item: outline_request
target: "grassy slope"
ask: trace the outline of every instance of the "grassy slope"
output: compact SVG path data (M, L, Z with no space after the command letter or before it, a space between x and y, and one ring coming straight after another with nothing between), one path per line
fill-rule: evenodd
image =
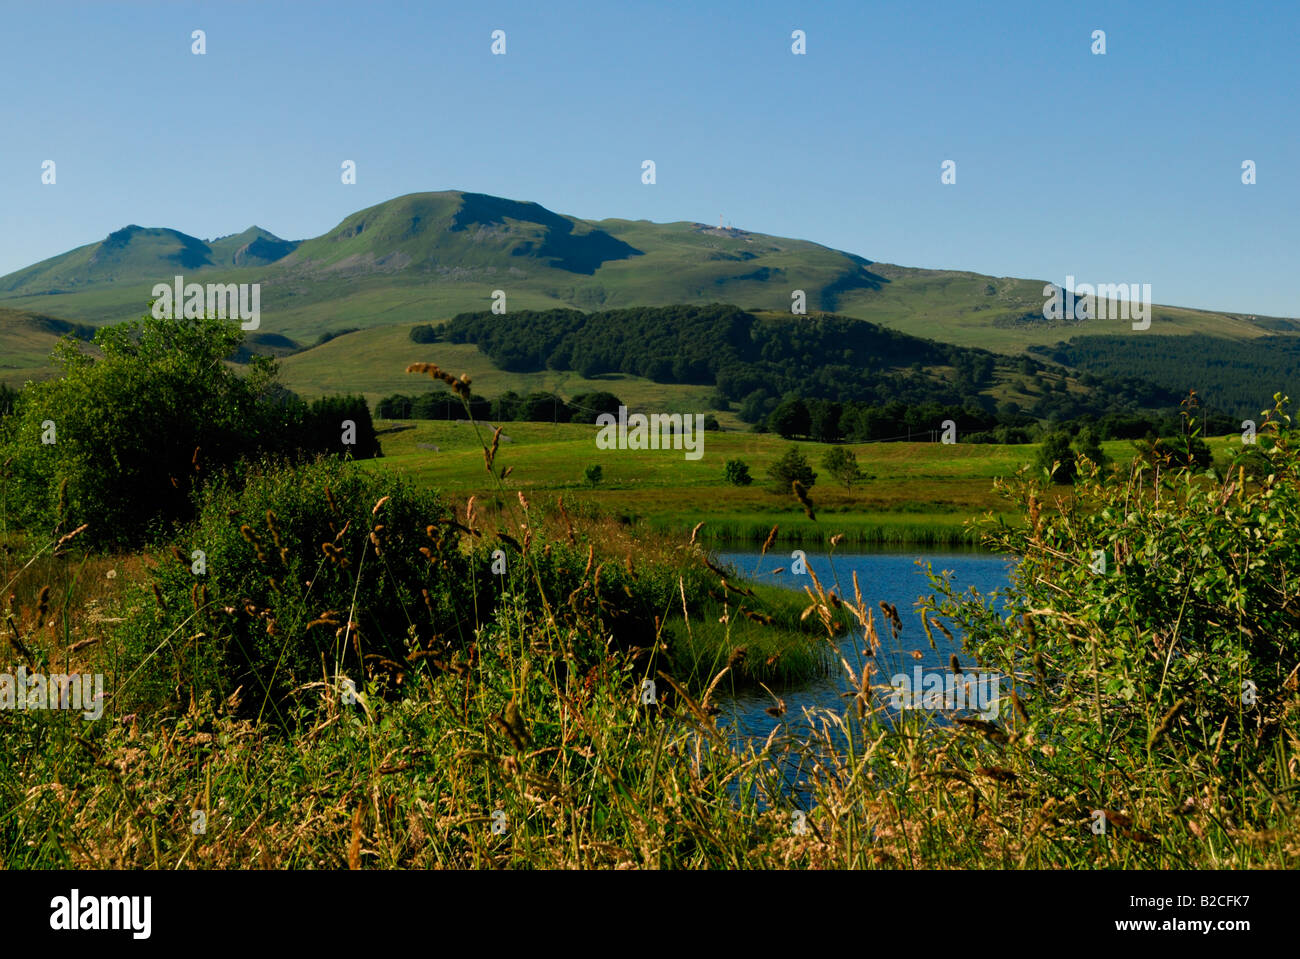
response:
M426 392L432 387L427 377L404 373L407 364L416 361L431 361L456 374L470 374L476 394L492 398L510 389L522 393L549 389L570 397L583 392L602 390L612 392L630 405L651 405L668 412L706 411L706 397L714 391L710 386L666 385L638 377L613 374L590 380L573 373L553 371L520 374L501 371L474 344L415 344L409 338L409 325L360 331L342 336L320 346L282 360L282 383L307 398L340 391L360 392L373 404L382 397L396 393L415 394ZM734 413L715 413L723 424L740 425Z
M69 331L69 325L60 319L41 314L15 310L0 307L0 382L16 388L31 380L41 380L53 375L56 371L49 357L65 329Z
M873 263L811 242L738 231L718 231L695 224L618 220L586 221L563 217L532 204L448 192L401 197L357 213L274 264L232 267L235 239L207 244L167 230L137 230L111 244L90 244L0 279L0 305L96 324L132 319L145 310L153 283L166 281L179 272L198 282L262 283L262 330L309 344L324 331L443 320L461 311L487 308L494 289L505 289L512 309L572 306L584 309L729 301L742 307L788 311L792 289L806 290L809 310L833 310L926 337L1009 352L1078 335L1126 330L1124 321L1093 321L1071 326L1009 322L1029 313L1042 313L1043 282ZM1224 314L1160 307L1148 334L1205 332L1237 339L1264 334L1264 325ZM23 348L19 336L0 319L0 347L6 353ZM613 255L589 270L582 264L593 244ZM628 247L644 255L623 255Z
M1168 306L1153 306L1150 330L1133 332L1130 321L1097 319L1069 325L1038 320L1024 325L1007 325L1023 314L1042 310L1044 281L992 277L966 272L904 269L886 264L872 264L872 270L891 281L878 291L854 291L843 298L838 311L905 332L959 345L1013 353L1035 344L1048 345L1080 335L1131 333L1144 336L1201 334L1247 340L1268 334L1267 330L1241 316Z
M309 343L323 332L351 327L438 322L461 312L489 308L493 289L506 289L511 309L581 308L590 309L682 303L732 302L744 308L789 309L790 289L807 288L810 309L819 309L817 289L831 275L827 269L792 252L771 258L789 280L730 280L706 273L686 250L667 251L660 255L607 264L590 278L548 270L548 276L521 278L501 274L458 280L397 276L351 276L275 277L271 267L204 272L198 277L206 282L262 282L262 329ZM877 290L854 290L836 297L837 312L938 341L1014 353L1032 345L1050 345L1073 336L1130 332L1128 321L1095 320L1069 326L1042 322L1013 326L998 325L1043 307L1042 282L933 271L914 271L873 263L871 270L894 278ZM4 307L45 312L82 323L118 322L143 314L150 296L150 283L98 287L58 296L0 296ZM1151 330L1134 335L1183 335L1197 333L1247 340L1270 332L1238 316L1160 306L1154 308ZM8 329L0 324L0 344L7 345ZM1003 292L990 296L984 292L990 283Z
M29 314L9 309L0 309L0 381L16 387L30 379L39 379L54 372L49 363L49 356L59 336L32 322Z
M591 380L575 373L550 370L534 373L513 373L501 370L473 344L416 344L409 339L410 326L402 324L361 330L335 338L329 342L281 360L281 378L286 386L307 398L343 391L359 392L372 403L395 393L415 394L430 389L427 380L404 373L408 363L418 360L433 362L455 374L470 374L476 394L492 398L510 389L523 394L538 390L551 390L567 397L594 390L610 391L633 407L648 407L667 412L712 412L726 429L748 429L733 411L709 411L706 399L715 392L712 386L656 383L645 378L613 373ZM1024 376L1000 370L994 383L986 392L996 400L1010 399L1029 407L1061 378L1044 373L1045 389L1035 389ZM931 366L928 373L938 381L947 381L954 373L949 367ZM1067 388L1074 393L1090 392L1071 375L1066 374Z

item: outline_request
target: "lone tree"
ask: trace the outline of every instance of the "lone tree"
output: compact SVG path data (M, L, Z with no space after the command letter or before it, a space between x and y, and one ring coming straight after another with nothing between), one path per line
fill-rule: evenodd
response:
M1096 432L1091 426L1085 425L1079 431L1074 440L1073 447L1077 455L1083 456L1099 467L1106 467L1108 458L1101 447L1099 438Z
M831 476L839 482L843 483L847 491L851 488L853 483L867 478L860 467L853 451L845 447L837 446L827 451L822 461L822 465Z
M733 459L726 462L724 466L724 477L731 485L740 486L749 486L754 480L749 472L749 466L743 460Z
M1065 430L1057 430L1047 436L1040 447L1036 462L1038 467L1048 472L1052 482L1062 484L1072 482L1076 475L1075 454L1070 445L1070 437Z
M817 474L813 471L806 458L797 446L792 445L783 456L768 468L767 475L771 482L771 491L780 494L789 494L795 481L799 482L806 488L811 488L815 483Z

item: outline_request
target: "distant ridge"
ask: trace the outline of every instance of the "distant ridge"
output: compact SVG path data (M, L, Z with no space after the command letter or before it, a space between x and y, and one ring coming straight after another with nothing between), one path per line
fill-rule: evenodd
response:
M283 239L260 227L206 241L172 229L130 224L104 238L0 277L0 306L98 326L137 317L145 310L153 285L183 274L201 282L260 283L263 330L305 343L330 330L435 321L487 307L498 290L504 293L509 309L591 309L728 302L750 309L788 311L801 299L809 311L831 311L944 342L1017 353L1031 346L1050 346L1075 335L1122 333L1121 326L1098 319L1068 324L1042 319L1045 281L895 266L811 242L698 222L655 223L645 220L586 220L556 213L534 202L451 190L403 195L353 213L323 235L298 241ZM1198 333L1240 340L1297 328L1291 320L1155 306L1152 335Z

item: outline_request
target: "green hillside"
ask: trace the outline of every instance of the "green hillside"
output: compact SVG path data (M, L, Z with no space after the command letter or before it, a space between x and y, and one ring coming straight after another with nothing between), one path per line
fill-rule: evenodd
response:
M341 336L317 347L281 360L281 383L308 400L336 392L360 393L373 405L383 396L424 392L430 387L427 378L404 373L407 364L417 361L435 362L446 369L471 376L476 394L493 397L511 390L524 394L536 391L558 392L567 397L600 390L610 391L634 406L654 407L665 412L696 412L706 408L705 398L714 391L710 386L662 384L641 377L611 374L588 380L574 373L550 370L536 373L512 373L501 370L473 344L415 344L409 339L409 325L379 327ZM720 422L739 428L742 424L732 413L716 412Z
M106 287L131 288L169 281L174 274L260 266L285 258L298 244L280 239L258 227L208 243L174 230L149 228L129 225L98 243L83 246L0 278L0 291L7 299L52 296L77 298L89 292L102 292Z
M51 352L61 336L70 335L85 339L93 332L91 328L44 315L0 307L0 382L15 388L30 380L38 380L54 374L54 370L49 361Z
M205 242L174 230L128 226L98 241L0 278L0 306L95 325L135 318L145 309L153 285L181 274L194 282L261 283L262 331L307 345L330 331L435 321L490 306L493 290L505 290L508 310L566 307L588 310L638 306L731 302L746 308L790 312L792 291L804 290L808 311L827 310L944 342L1014 353L1033 345L1051 345L1075 335L1125 333L1126 321L1049 322L1042 319L1044 281L988 277L973 273L909 268L872 261L811 242L689 222L659 223L613 219L590 221L557 214L537 204L454 190L401 196L353 214L324 235L299 242L285 241L257 227L233 236ZM1149 335L1199 333L1240 340L1296 329L1291 321L1156 306ZM0 348L19 349L16 333L0 323Z
M339 391L361 392L372 403L397 393L414 397L440 387L404 373L411 362L433 362L456 375L469 374L475 395L491 399L506 393L555 392L569 399L581 393L609 392L630 406L676 412L713 411L724 427L756 423L789 395L840 404L840 412L824 413L836 421L853 404L878 408L862 439L879 438L921 423L900 424L901 409L886 412L891 403L938 422L952 414L974 431L992 428L995 421L1014 429L1044 419L1063 419L1121 409L1173 410L1180 397L1150 388L1141 378L1090 378L1087 383L1059 366L1024 356L1014 358L917 337L849 317L817 312L801 318L774 312L750 313L725 304L592 311L562 310L463 313L442 325L386 326L346 333L282 359L281 381L307 399ZM827 420L819 437L825 439L837 434Z
M1145 336L1202 334L1240 341L1267 335L1272 328L1280 332L1300 331L1300 326L1290 320L1211 312L1154 304L1150 329L1135 333L1128 319L1098 319L1082 321L1048 320L1043 317L1045 281L991 277L967 272L909 269L875 263L871 269L889 281L877 291L853 291L843 297L836 311L916 335L938 339L953 344L1017 353L1033 345L1050 345L1077 335L1136 335Z

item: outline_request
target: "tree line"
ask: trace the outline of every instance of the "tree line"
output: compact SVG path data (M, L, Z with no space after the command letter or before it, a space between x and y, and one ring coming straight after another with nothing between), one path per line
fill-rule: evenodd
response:
M1182 396L1137 375L1121 377L1087 374L1069 388L1070 372L1046 360L1028 356L1008 357L911 336L864 321L831 314L783 317L759 316L724 303L700 306L651 307L583 313L577 310L517 311L500 315L485 311L459 314L442 327L419 326L410 333L420 343L442 338L455 343L474 343L499 367L510 372L571 371L587 378L616 373L643 377L656 382L715 386L714 407L735 410L743 421L760 426L790 396L878 410L867 418L879 422L858 432L864 436L909 425L904 421L884 424L894 403L910 409L941 407L967 417L973 430L1022 429L1028 421L1066 421L1112 413L1171 413ZM999 383L1015 382L1034 397L1031 402L1000 410L991 394Z
M1261 411L1271 408L1275 391L1294 397L1300 389L1300 336L1267 336L1243 341L1194 334L1177 336L1105 335L1077 337L1050 347L1030 347L1040 357L1114 379L1146 381L1152 389L1184 394L1195 389L1203 405L1236 419L1238 426L1243 418L1260 419Z
M473 420L594 423L599 415L607 413L617 416L622 400L612 393L601 391L578 394L568 400L554 392L538 391L523 395L510 390L493 399L475 395L464 401L447 389L436 389L422 394L394 394L383 398L376 404L375 413L380 419Z

